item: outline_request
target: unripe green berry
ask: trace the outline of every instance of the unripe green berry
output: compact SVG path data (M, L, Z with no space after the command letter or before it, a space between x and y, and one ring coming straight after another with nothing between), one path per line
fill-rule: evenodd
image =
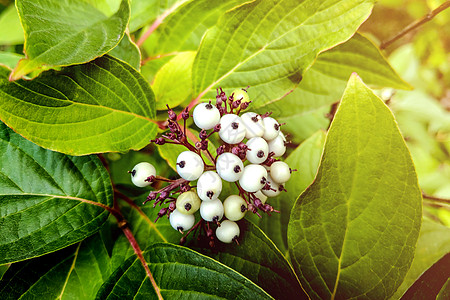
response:
M228 219L232 221L237 221L242 219L245 215L247 211L247 204L243 198L237 195L231 195L225 199L223 203L224 209L224 213L227 219Z
M188 191L183 193L177 198L176 205L176 207L178 211L184 214L193 214L200 209L201 201L200 199L194 191Z

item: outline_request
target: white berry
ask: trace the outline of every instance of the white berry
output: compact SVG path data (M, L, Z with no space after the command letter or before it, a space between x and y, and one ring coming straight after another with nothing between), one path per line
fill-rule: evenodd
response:
M226 114L220 119L220 123L221 127L219 133L220 138L225 142L229 144L236 144L242 141L245 137L246 133L246 129L240 117L234 114Z
M255 137L250 139L249 139L246 144L248 146L248 150L246 152L246 156L249 162L254 164L258 164L262 163L267 159L269 151L269 147L267 143L263 138L259 137Z
M262 189L261 192L268 197L275 197L279 195L281 191L280 188L279 184L275 182L274 181L269 174L267 177L267 182L269 185L271 189Z
M258 191L253 194L263 203L261 204L265 204L265 201L266 203L268 197L261 192L261 190Z
M263 166L255 164L250 164L245 167L242 175L239 181L240 186L247 192L255 192L263 188L265 184L267 176L267 170Z
M220 155L217 159L216 166L216 170L220 177L224 180L230 182L234 182L238 180L242 176L244 168L242 160L237 156L231 153L227 152Z
M222 190L222 180L219 175L215 172L211 171L207 171L202 174L199 178L197 182L197 193L201 200L205 201L209 201L217 199L220 194Z
M226 243L230 243L234 240L238 238L240 234L240 230L238 225L234 222L229 220L226 220L221 223L221 226L216 229L216 237L222 242Z
M284 154L286 150L286 146L285 145L286 139L283 133L281 131L278 136L275 139L271 140L268 144L269 148L269 152L273 152L274 154L273 158L274 157L280 157Z
M232 221L237 221L242 219L245 215L247 211L247 204L243 198L237 195L231 195L225 199L223 203L224 209L224 213L227 219L228 219Z
M134 166L133 170L129 173L131 173L131 179L133 183L134 184L139 187L143 187L147 186L151 184L151 182L145 181L148 177L156 175L156 171L154 166L152 164L145 162L141 162Z
M289 180L291 176L291 171L289 167L285 162L277 161L271 165L270 169L270 173L271 177L276 183L283 184Z
M278 122L274 119L270 117L265 117L263 120L264 125L265 127L265 131L263 137L266 141L270 141L276 138L278 135L280 131L280 126Z
M176 201L176 210L184 214L193 214L197 211L199 210L201 202L200 198L199 198L195 192L191 191L187 191L179 195Z
M191 151L185 151L178 155L177 162L177 171L180 176L185 180L192 181L198 179L203 172L204 168L204 164L202 158L197 154Z
M206 221L211 222L216 222L220 221L223 217L224 213L224 208L222 202L218 199L210 201L202 201L200 208L200 214L202 218Z
M263 120L260 115L253 112L247 112L242 115L241 118L246 128L246 138L249 139L255 137L262 137L264 134L265 129L264 125Z
M218 124L220 120L220 113L218 109L213 105L210 103L199 103L195 108L193 114L193 119L196 126L202 129L207 130L214 128L214 126Z
M187 215L189 214L183 214L176 209L170 214L169 219L170 223L173 228L178 231L183 231L188 230L192 228L195 222L195 218L193 214Z

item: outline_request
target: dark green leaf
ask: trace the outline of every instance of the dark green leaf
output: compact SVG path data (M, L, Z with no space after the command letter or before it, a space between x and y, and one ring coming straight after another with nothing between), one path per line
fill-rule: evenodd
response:
M154 244L143 253L155 280L161 291L162 296L166 299L204 299L208 298L239 299L273 299L252 282L235 271L208 257L183 247L167 244ZM126 299L130 298L149 299L156 299L156 294L139 260L131 257L114 273L102 287L97 295L97 299Z
M139 49L135 43L130 38L129 34L126 34L118 45L114 49L109 52L110 55L115 57L125 62L126 62L134 68L139 71L140 69L141 58L141 54Z
M301 1L287 0L257 0L242 5L225 13L214 27L208 30L201 43L193 68L194 95L202 96L209 91L208 98L214 98L215 88L221 86L226 92L249 85L255 87L249 90L250 98L255 100L256 105L260 106L283 96L298 85L302 78L304 72L313 62L318 54L350 38L359 26L369 16L374 1L348 0L325 2L310 0Z
M308 296L304 293L292 268L286 259L270 239L266 236L262 230L250 222L245 220L238 222L240 229L239 245L233 244L225 244L217 241L213 250L207 245L203 248L195 248L200 252L209 256L217 260L235 270L255 283L276 299L308 299Z
M450 277L450 253L448 253L418 278L416 282L411 286L401 299L432 299L436 297L447 282Z
M110 259L106 246L101 234L98 233L78 244L44 256L18 263L13 264L0 282L0 293L3 299L18 299L22 297L24 299L93 299L103 283L112 273Z
M109 17L86 1L71 0L67 1L53 0L17 0L16 3L25 33L25 52L28 59L21 60L11 75L11 79L18 79L34 70L51 67L65 66L87 62L106 53L116 46L123 36L130 16L130 10L128 0L122 0L117 12Z
M291 209L299 195L312 183L316 174L319 165L323 147L325 140L325 132L319 131L308 139L303 142L300 146L291 153L285 161L289 165L291 169L297 169L297 171L292 173L290 180L285 184L286 192L275 198L270 198L266 201L281 212L272 214L272 216L264 216L260 220L259 225L263 231L267 234L284 254L288 255L287 231Z
M391 299L399 299L418 279L424 271L428 269L440 259L448 253L450 253L450 228L429 220L424 219L417 244L413 262L403 282Z
M103 207L112 205L112 189L108 173L96 156L73 157L43 149L19 136L0 122L0 229L0 264L18 261L38 256L55 251L84 239L96 232L108 217L108 213Z
M313 184L307 188L297 201L292 210L288 231L289 248L294 268L308 294L315 299L327 299L361 297L373 299L384 299L390 297L400 285L409 268L412 261L421 223L421 192L418 186L416 173L408 150L389 109L360 80L357 76L353 75L350 79L328 135L317 176Z
M32 81L23 81L9 82L6 76L6 70L0 68L0 119L22 135L39 145L46 148L74 155L113 151L124 151L143 148L156 133L156 126L151 119L155 117L155 109L154 94L145 79L135 70L127 64L108 56L104 56L86 64L68 67L60 71L48 71Z

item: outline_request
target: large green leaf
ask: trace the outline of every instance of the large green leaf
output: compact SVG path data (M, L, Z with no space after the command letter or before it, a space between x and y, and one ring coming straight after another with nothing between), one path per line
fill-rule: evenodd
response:
M364 36L357 33L346 42L320 54L312 66L304 75L303 79L295 90L280 101L276 101L258 109L259 112L273 111L278 120L286 123L284 130L294 133L294 140L298 141L307 137L308 133L327 128L329 121L325 115L330 109L330 105L339 100L345 88L348 79L352 72L356 72L368 85L375 87L390 87L400 89L408 89L409 85L398 76L374 44Z
M98 230L108 217L108 213L104 207L112 205L112 188L108 173L96 156L73 157L43 149L19 136L0 122L0 264L18 261L42 255L60 249L84 239Z
M112 273L110 258L108 254L107 246L101 234L98 233L82 242L54 253L37 258L14 264L9 269L0 283L0 293L3 299L18 299L22 297L24 299L93 299L103 283Z
M353 74L348 84L341 103L328 134L320 166L315 181L298 199L292 210L288 231L288 242L293 265L304 287L311 297L326 299L361 297L373 299L384 299L391 296L400 285L409 268L412 261L421 221L421 194L413 164L408 150L389 109L360 80L357 76Z
M117 46L109 52L109 55L113 56L129 64L134 68L139 71L140 69L141 58L141 54L139 49L135 43L130 38L129 34L126 34Z
M292 173L290 180L285 184L286 192L275 198L270 198L266 201L281 212L278 214L272 214L272 216L264 216L260 220L259 225L264 232L269 236L283 253L288 254L287 231L291 209L299 195L312 183L317 172L323 147L325 140L325 134L322 130L315 134L306 140L288 156L285 162L289 165L291 169L297 169L297 171Z
M167 299L211 299L215 298L232 299L273 299L252 282L235 271L208 257L183 247L169 244L156 244L144 251L144 256L159 288L163 297ZM97 295L97 299L123 299L127 298L140 299L156 299L156 294L139 260L132 257L122 264L102 287Z
M235 88L250 86L258 87L249 90L250 97L260 106L270 101L280 98L299 84L304 72L313 62L318 54L350 38L359 26L369 16L374 1L366 0L317 1L313 0L296 1L292 0L257 0L240 6L223 15L215 26L208 30L201 43L193 68L194 94L200 96L209 91L208 97L212 98L215 93L215 88L221 86L228 92Z
M23 81L9 82L6 76L8 70L0 68L0 119L19 133L37 144L46 148L74 155L113 151L124 151L143 148L156 133L156 125L150 121L155 115L155 105L153 92L143 77L135 70L127 64L108 56L104 56L86 64L68 67L60 71L52 71L46 72L32 81Z
M122 0L121 4L116 13L109 17L86 1L69 0L65 1L55 0L17 0L16 2L22 25L25 31L25 52L28 59L21 60L11 75L11 79L18 79L34 70L51 67L65 66L87 62L106 53L116 46L123 36L130 16L130 9L128 0Z
M245 220L238 222L240 229L239 245L233 244L225 244L217 241L213 250L207 245L203 248L196 248L196 250L213 258L228 266L241 274L251 280L276 299L308 299L308 296L304 293L292 268L286 259L262 230L250 222Z
M0 37L0 44L6 44L11 45L20 44L24 42L24 33L22 28L20 22L19 16L16 9L14 5L11 5L5 9L0 15L0 27L2 30Z
M429 220L425 219L422 224L419 237L417 244L413 262L403 282L391 299L398 299L405 293L408 288L416 282L423 272L431 267L431 266L448 253L450 253L450 228Z
M229 9L249 1L247 0L190 0L185 3L165 19L155 32L153 32L144 45L145 49L153 56L183 51L197 50L205 31L209 28L215 25L220 16ZM132 4L132 15L133 13L133 2Z

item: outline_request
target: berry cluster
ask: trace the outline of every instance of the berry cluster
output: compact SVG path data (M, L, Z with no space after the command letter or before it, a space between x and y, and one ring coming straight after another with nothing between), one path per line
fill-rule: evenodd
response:
M181 232L188 231L181 241L185 241L188 234L193 230L204 230L211 246L214 245L214 227L217 239L226 243L236 242L240 234L240 229L236 222L242 219L249 210L261 217L259 210L268 214L278 211L265 201L270 197L275 197L285 190L284 185L289 179L293 170L285 163L278 160L286 151L286 138L280 130L281 125L269 113L262 115L252 112L240 113L248 108L250 102L246 89L237 89L228 98L221 88L217 93L215 106L211 102L198 104L194 109L192 116L196 126L201 129L198 140L192 145L187 138L186 120L190 118L188 108L184 109L179 116L168 107L168 132L151 142L160 145L168 143L186 146L187 150L178 155L176 166L177 172L181 178L173 180L157 176L155 168L150 164L145 162L137 164L130 173L132 182L139 187L147 186L156 181L168 182L168 185L157 191L151 191L145 202L154 201L153 206L168 204L159 211L158 218L168 215L172 227ZM239 195L230 195L222 202L219 198L222 191L222 180L235 184L239 191ZM216 150L216 155L212 155L208 148L214 133L218 134L221 144ZM194 214L199 210L201 218L196 224ZM212 162L211 166L206 163L202 153ZM192 181L197 181L196 186L189 185ZM183 118L183 125L178 124Z

